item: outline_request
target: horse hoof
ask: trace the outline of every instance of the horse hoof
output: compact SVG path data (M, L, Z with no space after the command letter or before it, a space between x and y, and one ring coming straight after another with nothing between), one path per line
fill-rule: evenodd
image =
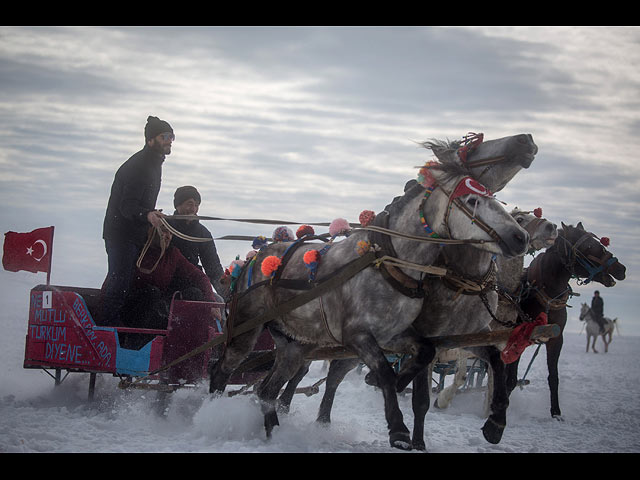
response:
M425 451L426 451L426 446L424 441L422 440L413 440L412 443L412 447L414 450Z
M267 439L271 438L272 432L276 426L279 426L279 423L277 415L275 411L271 411L264 415L264 423Z
M408 451L412 449L412 444L409 433L404 432L394 434L390 434L390 445L395 448Z
M505 427L505 425L500 425L494 419L489 418L486 422L482 428L483 436L489 443L494 444L498 444L501 440Z
M378 387L377 377L371 372L370 372L365 375L365 382L366 384L371 386Z
M555 414L557 415L552 415L552 419L553 418L560 422L564 422L564 418L559 414Z

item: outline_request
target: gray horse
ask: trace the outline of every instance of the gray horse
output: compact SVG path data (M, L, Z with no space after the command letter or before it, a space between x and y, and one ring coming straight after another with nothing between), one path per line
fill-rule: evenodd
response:
M498 299L498 305L495 314L496 319L492 320L490 324L491 330L499 330L516 324L519 312L517 306L524 267L524 256L510 258L500 257L496 259L497 269L497 284L502 292ZM511 216L530 234L530 241L528 253L533 255L537 251L547 248L553 245L558 234L556 225L541 216L541 211L523 211L516 207L511 212ZM467 361L473 356L464 349L455 349L442 352L443 358L451 359L457 362L458 367L454 376L453 383L438 393L434 406L442 409L447 408L459 388L466 383L467 375ZM493 381L492 373L489 369L489 385L487 399L489 399ZM497 347L503 348L504 344Z
M274 401L281 387L304 364L304 358L320 347L331 346L348 348L364 361L374 374L383 392L391 446L409 448L410 438L397 403L396 385L406 385L433 355L434 351L430 344L408 328L421 311L422 298L411 298L399 293L388 283L380 281L380 269L371 267L363 270L349 280L317 299L301 306L270 322L269 327L277 346L274 367L258 389L258 395L263 402L267 435L277 423ZM424 202L425 189L418 184L409 189L388 222L389 231L400 233L392 241L397 257L407 264L419 267L432 264L440 252L437 243L447 243L443 238L436 243L415 241L425 236L418 212L435 221L443 236L477 242L471 247L489 258L495 254L512 256L524 253L529 235L508 215L497 201L491 197L468 193L452 201L452 193L462 180L460 176L435 171L440 188L432 192L428 202ZM269 280L258 268L253 268L252 284L266 286L241 296L237 302L235 325L239 325L295 296L291 289L265 285ZM257 327L231 339L223 356L212 369L210 392L222 392L229 376L251 350L263 327ZM356 243L371 239L367 231L359 230L344 240L333 244L317 268L318 279L331 274L357 258ZM393 350L405 348L408 343L412 345L417 366L397 378L387 361L382 348ZM300 280L309 275L302 260L303 252L297 249L280 272L280 282ZM258 254L256 266L271 257L282 257L288 244L275 244ZM503 154L514 146L514 136L498 141L484 151L503 149ZM246 293L247 270L239 278L240 294ZM422 273L414 274L414 280L421 280ZM517 138L514 147L525 145ZM531 144L523 155L531 155ZM469 215L472 210L475 221L470 221ZM321 246L309 245L319 251ZM478 146L477 151L491 142ZM489 228L485 230L479 227L483 224Z
M595 319L595 315L591 310L591 309L586 303L582 303L579 317L580 321L585 321L586 323L587 342L586 347L586 352L589 353L589 345L593 336L593 341L591 347L594 353L598 353L595 347L595 344L598 336L602 336L605 347L605 353L608 353L608 346L611 342L615 325L616 327L617 318L612 320L607 317L603 317L606 323L604 331L601 333L600 326Z

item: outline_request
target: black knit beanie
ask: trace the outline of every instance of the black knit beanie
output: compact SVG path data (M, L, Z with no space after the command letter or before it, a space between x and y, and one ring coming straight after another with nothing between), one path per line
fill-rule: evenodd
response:
M173 134L173 130L169 123L165 121L153 116L149 116L145 128L144 132L146 141L150 140L154 138L158 135L162 133L169 132Z
M177 206L189 199L195 199L200 205L201 201L201 197L199 193L195 187L191 186L182 186L177 189L174 195L174 207L177 208Z

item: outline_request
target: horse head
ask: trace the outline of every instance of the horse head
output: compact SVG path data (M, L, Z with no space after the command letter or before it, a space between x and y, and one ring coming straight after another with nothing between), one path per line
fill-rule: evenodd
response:
M586 316L588 315L590 311L590 307L585 303L582 303L581 305L581 309L579 317L580 322L581 321L585 321Z
M553 223L542 217L541 209L536 209L533 211L524 211L516 207L511 212L512 217L516 220L518 224L528 232L530 236L530 252L540 250L551 247L554 243L558 235L557 226Z
M529 244L529 235L505 209L502 205L485 186L468 176L461 175L454 170L439 169L432 172L433 184L427 188L421 208L424 224L428 218L433 222L430 228L439 236L444 238L469 240L475 247L506 257L513 257L525 254Z
M585 230L581 222L574 226L563 224L555 245L559 253L564 257L565 265L573 274L585 283L595 281L607 287L615 285L615 279L624 280L626 276L626 267L604 247L602 240L592 233Z
M419 143L424 147L432 150L435 155L442 164L457 165L463 169L466 174L479 181L493 192L498 192L523 168L528 168L533 161L538 149L530 134L522 134L486 141L481 134L470 134L459 141L447 141L433 140Z

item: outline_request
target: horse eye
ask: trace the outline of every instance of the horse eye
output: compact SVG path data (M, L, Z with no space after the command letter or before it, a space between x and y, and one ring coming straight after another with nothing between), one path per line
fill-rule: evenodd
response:
M467 204L472 207L476 207L478 205L479 201L477 198L478 197L470 196L466 201Z
M524 219L521 217L517 217L516 220L518 224L521 224L522 223Z

